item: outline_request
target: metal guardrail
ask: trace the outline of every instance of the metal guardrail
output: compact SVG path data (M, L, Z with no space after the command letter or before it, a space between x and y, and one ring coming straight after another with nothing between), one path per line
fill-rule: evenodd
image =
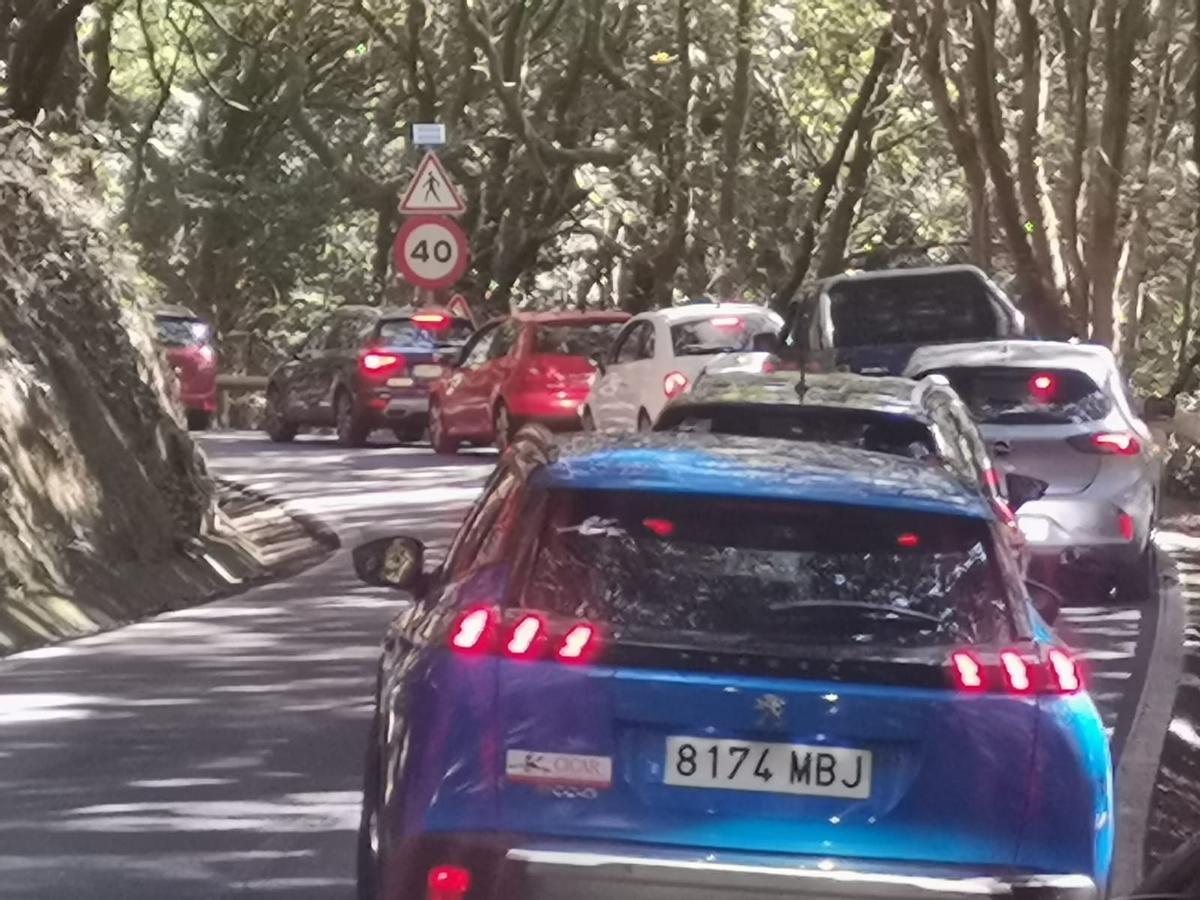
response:
M223 374L217 376L216 382L219 391L265 391L269 380L266 376L234 375Z

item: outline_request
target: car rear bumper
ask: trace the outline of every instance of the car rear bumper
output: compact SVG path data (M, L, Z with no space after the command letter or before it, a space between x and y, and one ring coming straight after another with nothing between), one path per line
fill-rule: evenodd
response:
M580 427L579 409L586 399L588 393L587 389L566 389L555 391L539 391L515 392L505 397L510 413L522 423L536 422L553 428L576 429Z
M425 872L436 865L467 867L475 885L468 897L492 900L724 900L728 898L804 898L814 900L983 900L987 898L1013 898L1017 900L1099 900L1100 893L1090 876L1066 873L1028 873L939 864L761 854L641 845L550 841L509 835L443 834L419 840L420 850L410 846L404 873L392 870L391 886L382 893L386 900L399 900L423 888Z
M195 392L181 391L180 400L185 409L212 413L217 411L217 393L215 387L209 389Z
M1092 498L1085 494L1074 496L1054 496L1024 504L1017 514L1030 553L1037 557L1094 551L1104 554L1111 552L1120 554L1127 550L1134 556L1145 545L1150 533L1153 516L1153 499L1150 490L1131 492L1119 498ZM1120 518L1123 513L1132 519L1133 534L1131 539L1122 534Z
M814 860L792 862L778 859L714 858L711 854L702 856L632 854L625 850L589 851L542 849L516 849L508 851L506 865L519 869L520 898L534 900L569 897L575 900L598 900L619 897L629 900L723 900L727 898L809 898L857 900L923 900L964 900L988 897L1011 897L1029 900L1096 900L1099 892L1089 877L1073 875L1006 876L950 870L930 870L915 866L892 868L861 862Z

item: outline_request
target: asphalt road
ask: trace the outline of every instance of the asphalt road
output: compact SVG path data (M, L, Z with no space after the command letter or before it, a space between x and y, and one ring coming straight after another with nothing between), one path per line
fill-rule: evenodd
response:
M340 534L345 549L309 572L225 600L55 648L18 655L0 663L0 897L113 900L244 897L345 900L353 895L353 854L368 700L379 635L398 606L395 595L359 586L352 573L347 549L372 536L411 533L442 549L496 457L485 451L452 459L434 456L424 448L388 446L350 452L317 437L280 447L252 434L223 434L204 438L213 472L284 499L292 510L320 518ZM1089 663L1099 703L1115 736L1121 741L1140 693L1146 629L1155 605L1120 607L1077 596L1061 627Z
M62 646L15 656L0 663L0 898L110 900L245 897L342 900L353 896L353 854L368 703L379 638L397 607L397 596L358 585L345 549L314 570L233 598ZM388 447L348 452L316 438L277 448L255 435L216 435L205 440L213 471L285 498L295 510L319 517L341 534L345 547L373 536L413 533L436 547L445 544L496 457L486 452L449 461L417 448Z

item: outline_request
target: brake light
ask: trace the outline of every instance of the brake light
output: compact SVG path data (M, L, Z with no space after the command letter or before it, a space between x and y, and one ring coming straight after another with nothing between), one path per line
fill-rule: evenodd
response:
M470 890L471 882L471 876L469 870L456 866L437 866L430 869L427 880L427 900L462 900Z
M1073 445L1085 452L1122 456L1137 456L1141 450L1141 443L1134 434L1127 432L1103 432L1085 436L1071 441Z
M377 375L395 369L402 368L407 364L404 357L397 354L368 351L362 354L359 361L360 369L365 373L372 375Z
M1079 691L1082 687L1082 681L1077 664L1071 656L1059 648L1051 648L1048 652L1048 657L1051 680L1051 688L1064 693L1073 693Z
M565 636L557 654L558 658L563 661L572 662L581 661L591 654L594 646L596 635L596 630L591 624L581 623L574 626Z
M688 386L689 382L688 378L678 371L669 373L664 379L663 386L664 393L667 399L673 399L683 393Z
M543 625L541 618L535 615L527 615L514 627L506 647L508 653L513 656L521 657L529 654L542 631Z
M449 321L448 317L442 314L435 314L415 314L412 319L415 323L429 325L445 325Z
M1118 527L1121 535L1124 541L1129 542L1133 541L1135 536L1135 524L1133 519L1129 514L1122 511L1118 515Z
M206 366L210 366L214 364L216 360L216 355L214 349L209 345L201 345L197 351L200 362Z
M1010 650L1000 652L1000 660L1006 686L1012 693L1028 693L1032 686L1029 667L1025 661L1017 652Z
M736 316L719 316L711 319L711 324L716 327L727 328L737 328L743 325L741 318Z
M951 659L956 686L960 689L967 692L980 691L985 688L984 670L982 665L977 658L967 651L956 651L951 655Z
M970 693L992 692L1022 696L1037 694L1069 694L1083 690L1083 679L1076 661L1063 649L1055 647L1049 649L1044 660L1028 659L1015 649L1007 649L994 656L988 654L984 660L973 650L958 650L951 653L949 675L953 685L959 692Z
M669 520L654 518L648 518L643 520L643 526L656 535L664 538L669 537L675 533L675 524Z
M1045 404L1052 401L1058 391L1058 381L1053 375L1042 373L1033 376L1029 383L1029 390L1034 399Z
M478 608L467 612L462 615L455 626L450 643L456 649L467 652L486 649L486 638L492 622L492 611L488 608Z
M898 546L908 549L917 548L920 544L920 539L918 535L914 533L903 533L897 537L896 542Z

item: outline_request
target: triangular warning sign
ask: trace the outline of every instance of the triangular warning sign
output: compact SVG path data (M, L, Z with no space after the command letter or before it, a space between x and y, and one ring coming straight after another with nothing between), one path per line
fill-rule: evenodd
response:
M399 206L399 213L404 214L448 214L457 215L465 212L466 206L435 153L429 151L422 161Z

